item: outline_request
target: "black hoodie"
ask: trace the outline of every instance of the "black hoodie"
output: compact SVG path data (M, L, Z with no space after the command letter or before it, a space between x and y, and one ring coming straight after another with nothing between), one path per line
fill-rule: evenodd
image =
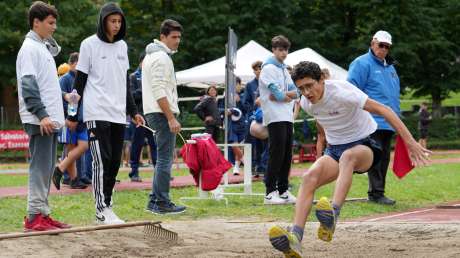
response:
M113 43L123 39L125 37L126 31L126 23L125 18L123 12L119 6L115 3L111 2L104 4L100 12L97 27L97 35L99 39L105 42L109 43ZM120 14L122 17L122 21L120 30L114 37L114 41L112 42L109 41L106 35L105 22L106 18L112 14Z

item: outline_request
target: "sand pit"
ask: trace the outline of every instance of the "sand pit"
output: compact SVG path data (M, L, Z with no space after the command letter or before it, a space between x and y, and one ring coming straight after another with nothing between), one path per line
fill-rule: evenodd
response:
M267 239L267 232L269 227L276 223L270 222L260 222L240 220L234 220L206 219L208 220L164 222L163 226L178 233L181 239L178 243L173 244L145 238L142 231L142 227L126 229L79 233L6 240L0 241L0 257L74 257L78 258L101 257L214 257L282 257L281 253L273 250ZM460 223L443 224L439 223L434 224L418 223L345 222L338 225L334 239L332 243L326 243L316 239L317 222L307 224L303 245L304 257L456 257L460 257Z

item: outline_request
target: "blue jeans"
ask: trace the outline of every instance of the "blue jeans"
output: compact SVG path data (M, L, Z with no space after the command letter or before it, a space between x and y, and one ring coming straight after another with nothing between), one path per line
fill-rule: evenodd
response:
M139 171L138 171L140 159L142 148L144 146L145 138L147 138L150 149L150 153L152 161L153 166L157 165L156 164L157 156L156 145L154 137L152 133L148 130L143 127L138 127L134 129L134 134L132 140L130 155L130 161L131 171L129 174L130 178L139 176Z
M150 113L145 115L147 122L151 128L156 131L155 139L157 144L157 161L153 178L152 189L150 196L150 204L163 203L169 203L170 201L169 193L170 189L170 179L176 141L176 135L170 131L167 119L163 113Z

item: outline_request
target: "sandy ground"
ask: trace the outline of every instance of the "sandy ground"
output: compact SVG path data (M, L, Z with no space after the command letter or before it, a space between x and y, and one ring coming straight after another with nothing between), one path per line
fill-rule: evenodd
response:
M274 223L270 222L211 220L201 220L197 221L183 221L163 223L163 227L179 233L180 240L176 243L169 243L155 239L145 237L141 228L133 228L58 235L6 240L0 241L0 257L76 257L80 258L93 257L217 257L282 257L281 253L272 248L267 239L267 231ZM338 225L334 239L331 243L325 243L315 238L317 223L307 223L303 244L303 251L304 257L435 257L460 257L460 223L444 224L408 223L346 222Z

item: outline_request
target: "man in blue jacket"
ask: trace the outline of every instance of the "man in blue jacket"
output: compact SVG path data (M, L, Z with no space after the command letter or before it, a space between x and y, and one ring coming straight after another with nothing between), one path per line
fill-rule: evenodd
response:
M144 145L146 138L150 148L150 155L152 160L152 164L155 168L156 164L157 154L156 148L157 150L156 144L153 133L145 128L140 126L135 128L135 123L131 122L135 129L130 153L130 160L131 172L128 174L132 182L143 182L139 174L139 166L142 149ZM145 52L142 52L139 58L139 65L135 72L130 75L129 80L130 85L134 100L137 107L139 113L143 115L142 88L142 63L145 56Z
M260 140L252 136L249 132L249 128L251 123L250 118L253 113L259 108L260 104L256 101L259 96L258 85L259 87L259 78L262 67L262 61L255 61L251 66L255 75L255 78L246 84L243 99L243 103L244 111L248 117L248 123L246 137L245 142L252 144L252 171L255 172L255 176L257 177L261 174L264 174L266 171L266 165L263 160L262 155L265 150L265 144Z
M373 37L369 51L365 54L356 58L350 65L347 80L359 88L371 98L391 108L396 114L400 115L400 82L394 66L394 61L388 54L392 45L392 37L387 31L377 31ZM369 201L374 202L379 204L394 205L395 201L389 198L384 195L386 176L390 159L391 141L395 130L386 122L382 116L372 114L373 118L377 122L378 128L375 133L372 134L372 138L382 146L383 152L381 163L368 173L369 183L369 188L368 193Z
M250 114L257 109L255 102L256 98L257 100L258 94L259 78L262 67L262 62L260 61L256 61L251 66L255 75L255 78L247 83L245 87L244 95L242 100L242 104L244 107L246 114Z

